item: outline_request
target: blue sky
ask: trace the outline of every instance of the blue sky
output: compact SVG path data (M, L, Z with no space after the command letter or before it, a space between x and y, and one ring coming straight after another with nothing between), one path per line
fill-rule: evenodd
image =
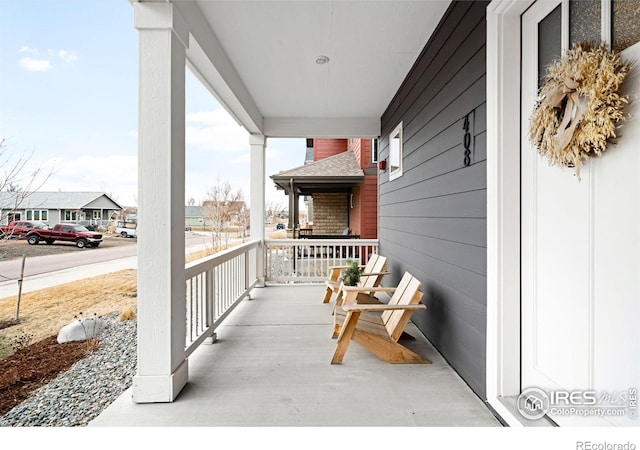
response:
M106 191L124 206L135 206L137 196L137 126L138 36L133 24L133 10L128 0L0 0L0 137L5 139L7 157L14 161L23 154L31 155L30 168L22 172L25 176L38 168L54 171L41 189L47 191ZM235 189L242 189L247 201L249 194L249 146L246 134L187 69L187 119L186 196L200 203L217 182L229 181ZM267 202L286 205L286 195L274 189L268 175L303 164L306 144L300 139L275 139L267 141Z

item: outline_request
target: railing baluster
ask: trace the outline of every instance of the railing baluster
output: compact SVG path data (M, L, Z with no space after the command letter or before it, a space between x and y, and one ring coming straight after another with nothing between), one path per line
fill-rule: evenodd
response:
M267 284L290 283L323 283L326 278L330 266L344 265L349 258L365 265L372 253L378 253L378 241L374 239L304 239L271 239L265 240L264 247L266 280Z
M215 329L239 302L244 298L257 282L255 270L251 271L248 264L255 263L256 259L247 255L257 255L256 249L259 245L259 241L253 241L185 265L185 300L186 314L185 357L189 356L207 337L212 336Z

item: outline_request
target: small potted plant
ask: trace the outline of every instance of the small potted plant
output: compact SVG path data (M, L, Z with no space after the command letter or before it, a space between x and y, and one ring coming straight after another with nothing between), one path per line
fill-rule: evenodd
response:
M360 279L361 274L362 270L355 261L351 260L347 260L347 267L342 270L341 279L345 286L355 286Z

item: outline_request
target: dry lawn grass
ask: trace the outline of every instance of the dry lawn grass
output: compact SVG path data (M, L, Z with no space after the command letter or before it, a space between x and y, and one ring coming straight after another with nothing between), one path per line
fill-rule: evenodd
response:
M13 352L8 344L17 337L31 335L30 342L36 342L58 333L59 329L74 320L74 316L82 312L85 317L96 315L100 316L112 313L121 313L128 309L135 310L137 290L136 270L130 269L65 284L22 295L20 309L19 324L0 330L0 359ZM15 319L17 296L0 299L0 321L6 321Z
M274 231L268 234L268 238L271 239L287 239L287 231L285 230L276 230L278 231Z
M185 261L185 263L193 262L193 261L204 258L213 254L216 253L212 248L208 248L206 249L192 253L186 256ZM225 249L220 250L221 251Z
M120 313L129 317L135 317L137 294L137 270L130 269L68 283L38 291L23 294L20 307L19 323L0 330L0 360L12 353L11 343L18 338L30 337L29 342L34 343L57 334L62 327L74 320L75 316L82 312L85 318L95 314L99 316L115 313ZM0 299L0 322L12 321L15 317L17 296ZM186 263L208 256L214 253L210 248L184 256Z

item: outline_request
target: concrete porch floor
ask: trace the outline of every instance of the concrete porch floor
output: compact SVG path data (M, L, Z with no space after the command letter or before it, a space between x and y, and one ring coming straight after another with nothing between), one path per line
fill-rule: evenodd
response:
M134 404L129 389L91 423L89 427L184 427L204 427L267 426L290 427L341 426L447 427L452 426L479 427L500 427L500 423L411 322L406 330L417 339L404 344L433 362L428 365L388 365L352 341L341 366L329 364L337 342L331 338L333 304L322 304L324 286L279 286L253 289L251 301L243 301L217 330L217 343L202 345L189 359L190 381L173 403Z

